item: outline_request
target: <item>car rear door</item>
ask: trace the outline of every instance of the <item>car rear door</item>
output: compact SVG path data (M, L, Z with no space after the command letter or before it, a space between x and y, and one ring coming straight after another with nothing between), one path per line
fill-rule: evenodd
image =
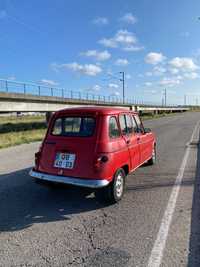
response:
M138 141L137 136L134 132L134 129L132 121L131 114L127 113L123 114L120 114L119 121L120 121L120 125L123 136L124 139L128 148L130 157L131 166L131 170L135 169L140 163L140 156L139 145Z
M39 171L57 175L62 175L83 178L93 178L93 174L92 170L96 145L96 136L98 121L98 116L83 114L67 114L62 116L55 119L44 143L40 164ZM66 169L61 163L60 168L58 163L61 161L61 156L66 157L71 157L73 162L72 166L69 168L66 164ZM64 157L63 161L66 159Z

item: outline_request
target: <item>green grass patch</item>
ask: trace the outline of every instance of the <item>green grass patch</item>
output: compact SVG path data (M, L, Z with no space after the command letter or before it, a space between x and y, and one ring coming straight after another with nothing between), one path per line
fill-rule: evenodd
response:
M26 131L14 132L0 134L0 149L3 148L4 148L17 145L39 141L40 141L44 138L46 131L45 129L39 129L35 130L30 130Z
M0 149L16 145L19 145L24 143L28 143L37 141L41 141L43 139L46 132L46 128L47 128L44 116L18 116L20 117L13 116L9 116L7 117L0 117Z
M34 122L24 122L14 123L10 122L2 124L0 124L0 134L2 133L17 132L40 129L46 129L46 122L40 121L36 121Z
M38 122L45 121L45 116L39 115L41 116L4 116L6 117L2 116L0 118L0 125L3 124L9 123L16 124L20 123L21 122L25 123L34 122Z

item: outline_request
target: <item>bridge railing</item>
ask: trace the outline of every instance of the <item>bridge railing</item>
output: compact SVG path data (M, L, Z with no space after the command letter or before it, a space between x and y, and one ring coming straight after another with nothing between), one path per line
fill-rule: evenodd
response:
M0 92L15 93L20 93L26 95L30 94L28 95L46 96L57 97L65 99L70 99L94 101L106 103L111 103L122 104L123 102L122 98L118 97L119 96L111 95L107 96L98 94L94 94L90 92L77 91L71 90L67 90L64 88L59 88L51 86L46 86L42 84L26 83L15 81L0 79ZM145 101L134 98L128 99L129 98L125 99L124 104L137 105L155 105L160 106L160 104L155 102Z

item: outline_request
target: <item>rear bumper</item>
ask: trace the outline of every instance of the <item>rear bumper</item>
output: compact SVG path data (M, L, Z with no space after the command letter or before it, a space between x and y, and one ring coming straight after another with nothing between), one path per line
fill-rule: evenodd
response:
M109 183L109 181L105 179L101 180L93 179L84 179L69 177L65 176L51 175L44 173L36 171L32 169L29 173L30 176L40 180L50 181L52 182L61 183L79 186L91 188L101 188L107 186Z

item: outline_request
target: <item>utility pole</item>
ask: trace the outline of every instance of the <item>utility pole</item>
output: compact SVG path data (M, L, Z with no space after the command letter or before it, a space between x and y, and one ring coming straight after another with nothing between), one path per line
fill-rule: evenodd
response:
M188 105L187 104L186 94L185 96L184 94L184 106Z
M164 93L164 97L165 101L164 102L166 107L167 103L167 90L165 88Z
M125 102L125 72L123 71L119 73L122 74L122 78L120 80L122 83L123 97L123 105Z
M162 106L164 106L164 99L162 95Z

